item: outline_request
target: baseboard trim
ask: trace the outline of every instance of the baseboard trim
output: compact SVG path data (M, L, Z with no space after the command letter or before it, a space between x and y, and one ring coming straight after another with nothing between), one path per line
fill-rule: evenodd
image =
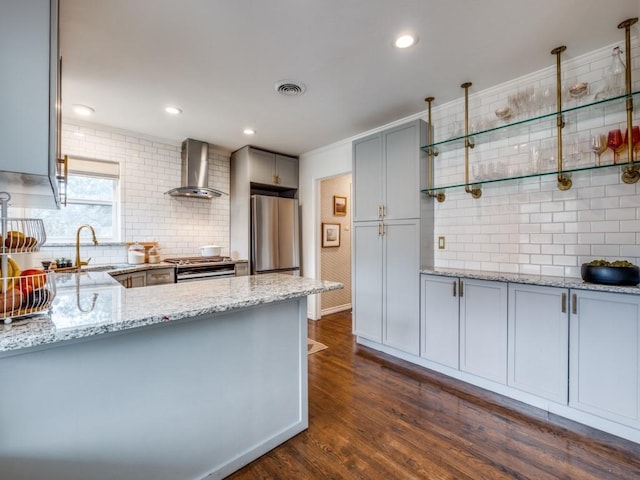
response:
M340 312L343 311L352 309L352 305L353 304L350 303L346 304L321 310L321 316L327 315Z

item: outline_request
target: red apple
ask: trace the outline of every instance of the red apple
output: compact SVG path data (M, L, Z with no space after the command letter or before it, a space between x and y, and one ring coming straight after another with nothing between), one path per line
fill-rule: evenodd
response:
M19 287L25 296L32 291L41 288L45 286L46 280L46 274L43 270L37 269L28 269L21 272L20 287Z

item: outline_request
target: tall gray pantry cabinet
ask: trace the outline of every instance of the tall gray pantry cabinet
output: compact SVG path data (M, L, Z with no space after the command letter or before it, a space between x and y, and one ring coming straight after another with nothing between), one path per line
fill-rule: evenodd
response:
M433 267L433 201L419 191L427 187L427 157L419 148L426 144L427 124L420 119L353 141L353 332L358 337L418 356L420 349L420 269Z

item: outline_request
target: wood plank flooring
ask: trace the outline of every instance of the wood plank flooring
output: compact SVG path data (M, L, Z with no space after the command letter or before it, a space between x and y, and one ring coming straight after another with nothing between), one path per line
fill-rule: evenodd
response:
M309 356L309 429L229 477L234 480L251 479L456 479L536 479L598 480L611 479L640 479L640 446L539 410L355 344L351 331L350 312L340 312L309 323L309 337L328 345L328 349Z

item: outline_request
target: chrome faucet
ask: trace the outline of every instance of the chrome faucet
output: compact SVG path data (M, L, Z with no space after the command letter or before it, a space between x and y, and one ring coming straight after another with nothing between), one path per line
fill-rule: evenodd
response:
M98 243L95 232L92 226L88 224L85 224L80 226L77 230L76 237L76 252L75 267L80 268L84 265L88 265L90 258L86 261L81 261L80 254L80 233L83 228L89 228L91 232L93 237L93 242L96 246Z

